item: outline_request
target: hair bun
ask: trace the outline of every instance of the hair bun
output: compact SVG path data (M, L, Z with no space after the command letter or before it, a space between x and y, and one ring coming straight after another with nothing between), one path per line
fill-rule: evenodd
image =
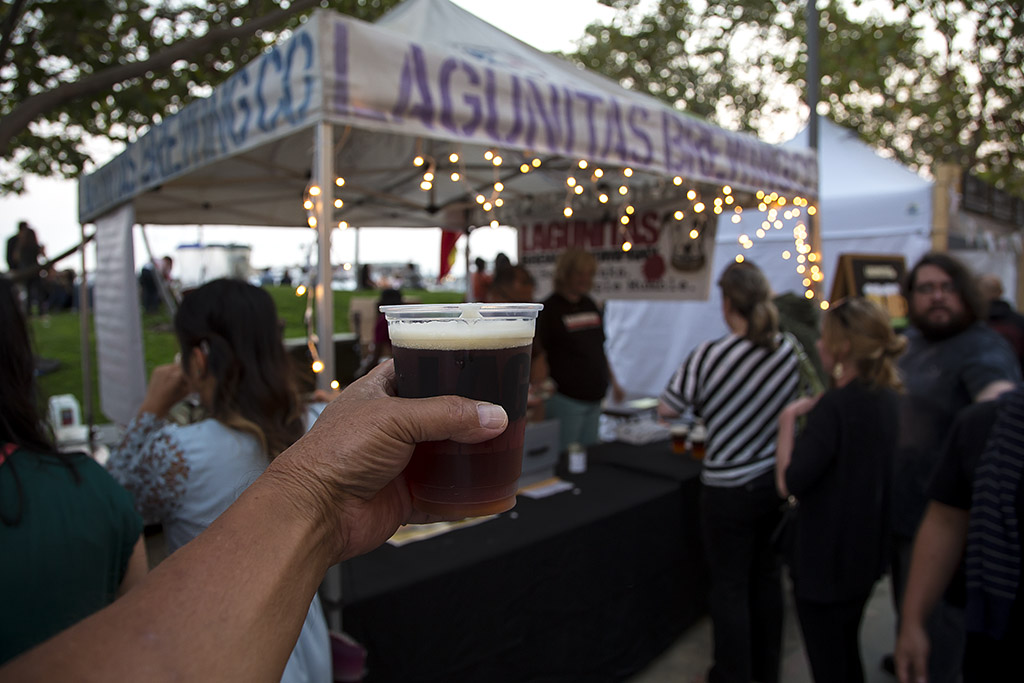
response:
M886 346L885 351L888 356L897 356L901 354L906 350L907 344L907 338L902 335L894 335L893 337Z

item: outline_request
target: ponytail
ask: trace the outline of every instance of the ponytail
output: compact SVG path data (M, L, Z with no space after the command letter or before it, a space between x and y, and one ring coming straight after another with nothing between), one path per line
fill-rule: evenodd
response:
M771 300L771 288L762 271L753 262L731 263L723 272L718 283L722 291L722 296L729 301L733 309L747 321L747 331L745 338L757 346L772 349L776 348L779 329L779 316L777 308Z

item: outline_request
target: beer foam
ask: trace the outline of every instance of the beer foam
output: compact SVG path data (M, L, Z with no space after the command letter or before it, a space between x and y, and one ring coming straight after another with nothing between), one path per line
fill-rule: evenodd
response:
M434 350L499 349L520 347L532 344L535 326L535 320L496 320L483 318L469 319L434 320L417 322L409 321L390 321L388 330L392 345L400 347Z

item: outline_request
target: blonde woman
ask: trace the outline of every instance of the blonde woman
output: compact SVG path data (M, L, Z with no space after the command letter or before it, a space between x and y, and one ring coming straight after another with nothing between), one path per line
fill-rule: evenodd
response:
M894 333L883 309L864 298L851 298L834 305L824 317L822 335L817 345L825 370L832 375L832 388L819 397L801 399L786 407L779 419L776 480L781 495L794 495L799 502L796 524L796 544L791 564L797 610L814 679L831 683L862 682L864 678L859 649L859 629L864 607L876 581L883 575L888 559L889 529L890 470L897 443L899 377L895 359L904 351L906 340ZM795 435L795 420L806 413L808 418L801 434Z
M554 293L543 302L537 325L537 338L547 356L550 374L557 387L556 392L547 402L545 410L547 417L560 419L562 451L574 442L586 445L597 443L601 403L611 386L615 401L621 401L626 395L615 379L605 353L602 311L590 295L598 263L593 255L578 249L569 249L558 257L554 275Z

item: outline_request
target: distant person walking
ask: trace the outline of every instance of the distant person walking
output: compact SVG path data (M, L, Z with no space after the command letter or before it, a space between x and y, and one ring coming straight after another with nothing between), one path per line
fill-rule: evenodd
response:
M15 234L8 238L6 245L6 251L5 255L8 271L16 271L18 267L18 245L23 227L27 227L27 223L23 221L18 224L18 229Z
M24 281L27 295L25 304L27 315L32 315L33 304L41 315L44 311L45 305L42 289L42 279L38 268L40 256L44 253L35 232L26 221L20 221L18 225L18 232L8 240L6 247L6 256L10 271L28 271L21 274L19 278Z
M474 262L475 270L471 276L471 296L473 301L478 302L483 302L488 300L490 286L493 278L486 272L486 262L482 257L477 257Z
M998 277L992 274L986 274L978 277L978 285L984 298L988 303L987 324L1007 340L1020 362L1024 367L1024 316L1017 312L1004 297L1004 290L1002 282Z
M146 313L154 314L159 312L162 298L161 284L165 287L169 286L173 261L170 256L165 256L159 261L152 261L144 265L141 270L138 278L141 291L142 304Z
M371 290L376 289L376 284L373 277L371 266L368 264L364 264L360 269L358 288L362 290Z

